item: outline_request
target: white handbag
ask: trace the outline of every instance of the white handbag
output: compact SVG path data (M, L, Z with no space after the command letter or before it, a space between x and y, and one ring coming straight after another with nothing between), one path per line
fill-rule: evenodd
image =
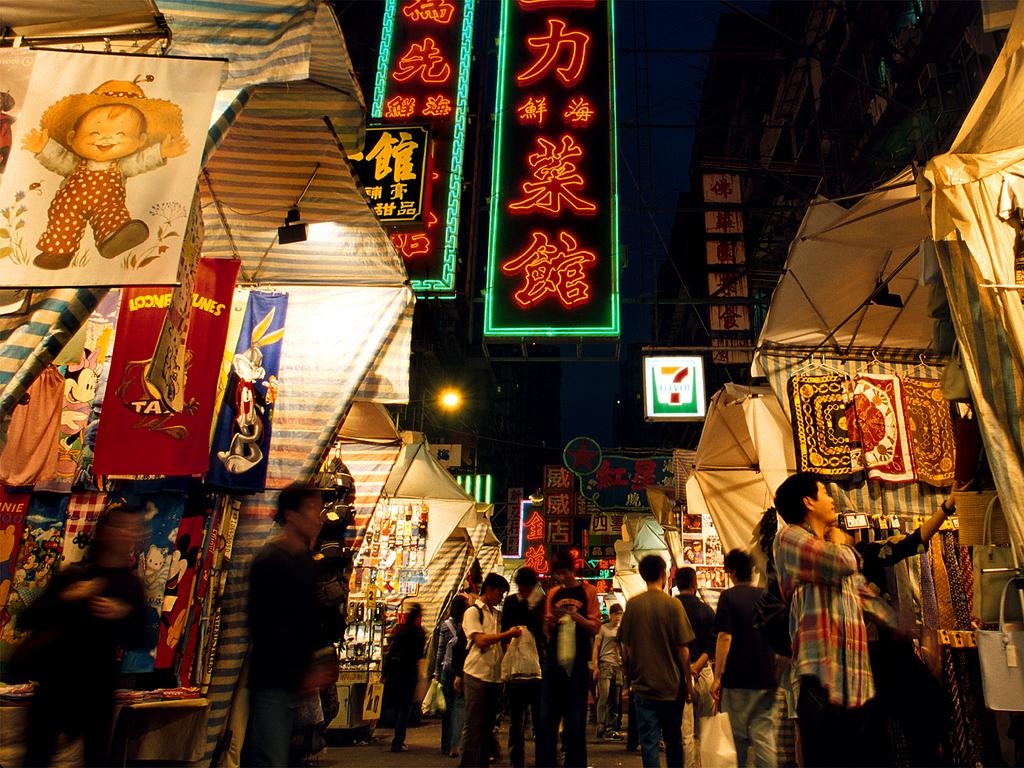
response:
M1024 630L1017 629L1013 631L1007 629L1005 607L1011 588L1020 591L1015 585L1015 578L1006 581L1001 594L999 625L999 630L977 630L976 634L985 703L989 709L997 711L1024 711Z
M983 624L993 624L999 621L1003 610L1002 597L1004 584L1011 579L1020 567L1015 548L1011 545L998 545L993 543L992 532L992 519L998 497L993 497L986 510L984 521L983 543L973 547L972 559L975 574L974 581L974 612ZM1007 614L1007 619L1012 622L1021 621L1024 614L1024 593L1019 600L1014 600Z

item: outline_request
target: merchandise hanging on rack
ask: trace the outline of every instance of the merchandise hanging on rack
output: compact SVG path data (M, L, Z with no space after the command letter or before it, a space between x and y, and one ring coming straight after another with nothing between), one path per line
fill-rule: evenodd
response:
M853 417L851 382L845 375L823 374L794 376L788 384L799 470L813 472L828 478L851 478L859 466L859 457L855 467L848 425Z
M869 479L894 483L913 482L915 478L913 461L909 447L901 383L897 376L885 374L861 374L856 377L854 388L854 407L855 419L849 425L851 442L860 444L863 462Z
M384 500L378 506L378 510L371 522L361 549L355 560L357 589L368 589L372 586L383 599L399 596L415 596L427 579L426 560L429 506L424 502Z
M902 381L903 396L906 413L909 443L914 462L917 481L942 488L952 485L954 480L955 456L955 439L949 405L942 395L942 386L940 380L912 377L904 377Z

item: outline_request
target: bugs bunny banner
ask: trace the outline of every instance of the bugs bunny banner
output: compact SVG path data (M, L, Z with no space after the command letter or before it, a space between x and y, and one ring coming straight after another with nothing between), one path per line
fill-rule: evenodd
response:
M288 294L252 291L249 296L222 405L218 416L206 482L233 490L260 491L265 490L272 420L278 385L278 380L288 300Z
M29 85L16 122L12 124L8 163L0 179L0 262L6 287L175 284L183 237L212 110L225 63L218 61L41 51L35 53ZM12 63L0 61L5 74Z

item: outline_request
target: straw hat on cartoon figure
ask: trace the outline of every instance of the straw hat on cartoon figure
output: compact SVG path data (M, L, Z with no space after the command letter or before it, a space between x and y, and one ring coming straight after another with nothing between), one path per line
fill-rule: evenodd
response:
M49 269L61 269L71 263L87 224L92 226L98 251L106 258L112 258L144 242L150 234L145 222L131 218L125 204L124 179L164 166L167 159L183 155L189 148L183 133L183 116L179 106L167 100L147 97L137 81L153 82L153 75L133 81L110 80L100 85L91 92L68 95L48 108L40 119L40 128L27 134L22 146L36 155L39 162L49 170L67 177L50 206L48 227L38 244L41 253L34 259L37 266Z

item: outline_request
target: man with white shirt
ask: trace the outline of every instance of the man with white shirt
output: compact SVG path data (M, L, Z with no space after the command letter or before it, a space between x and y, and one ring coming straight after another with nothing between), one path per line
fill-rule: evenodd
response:
M481 597L465 611L462 627L469 644L469 651L463 666L463 686L465 702L465 716L463 736L462 768L488 768L492 754L497 755L498 749L493 735L501 693L501 673L502 643L522 634L519 626L500 633L500 618L497 608L510 588L507 579L492 572L483 581Z

